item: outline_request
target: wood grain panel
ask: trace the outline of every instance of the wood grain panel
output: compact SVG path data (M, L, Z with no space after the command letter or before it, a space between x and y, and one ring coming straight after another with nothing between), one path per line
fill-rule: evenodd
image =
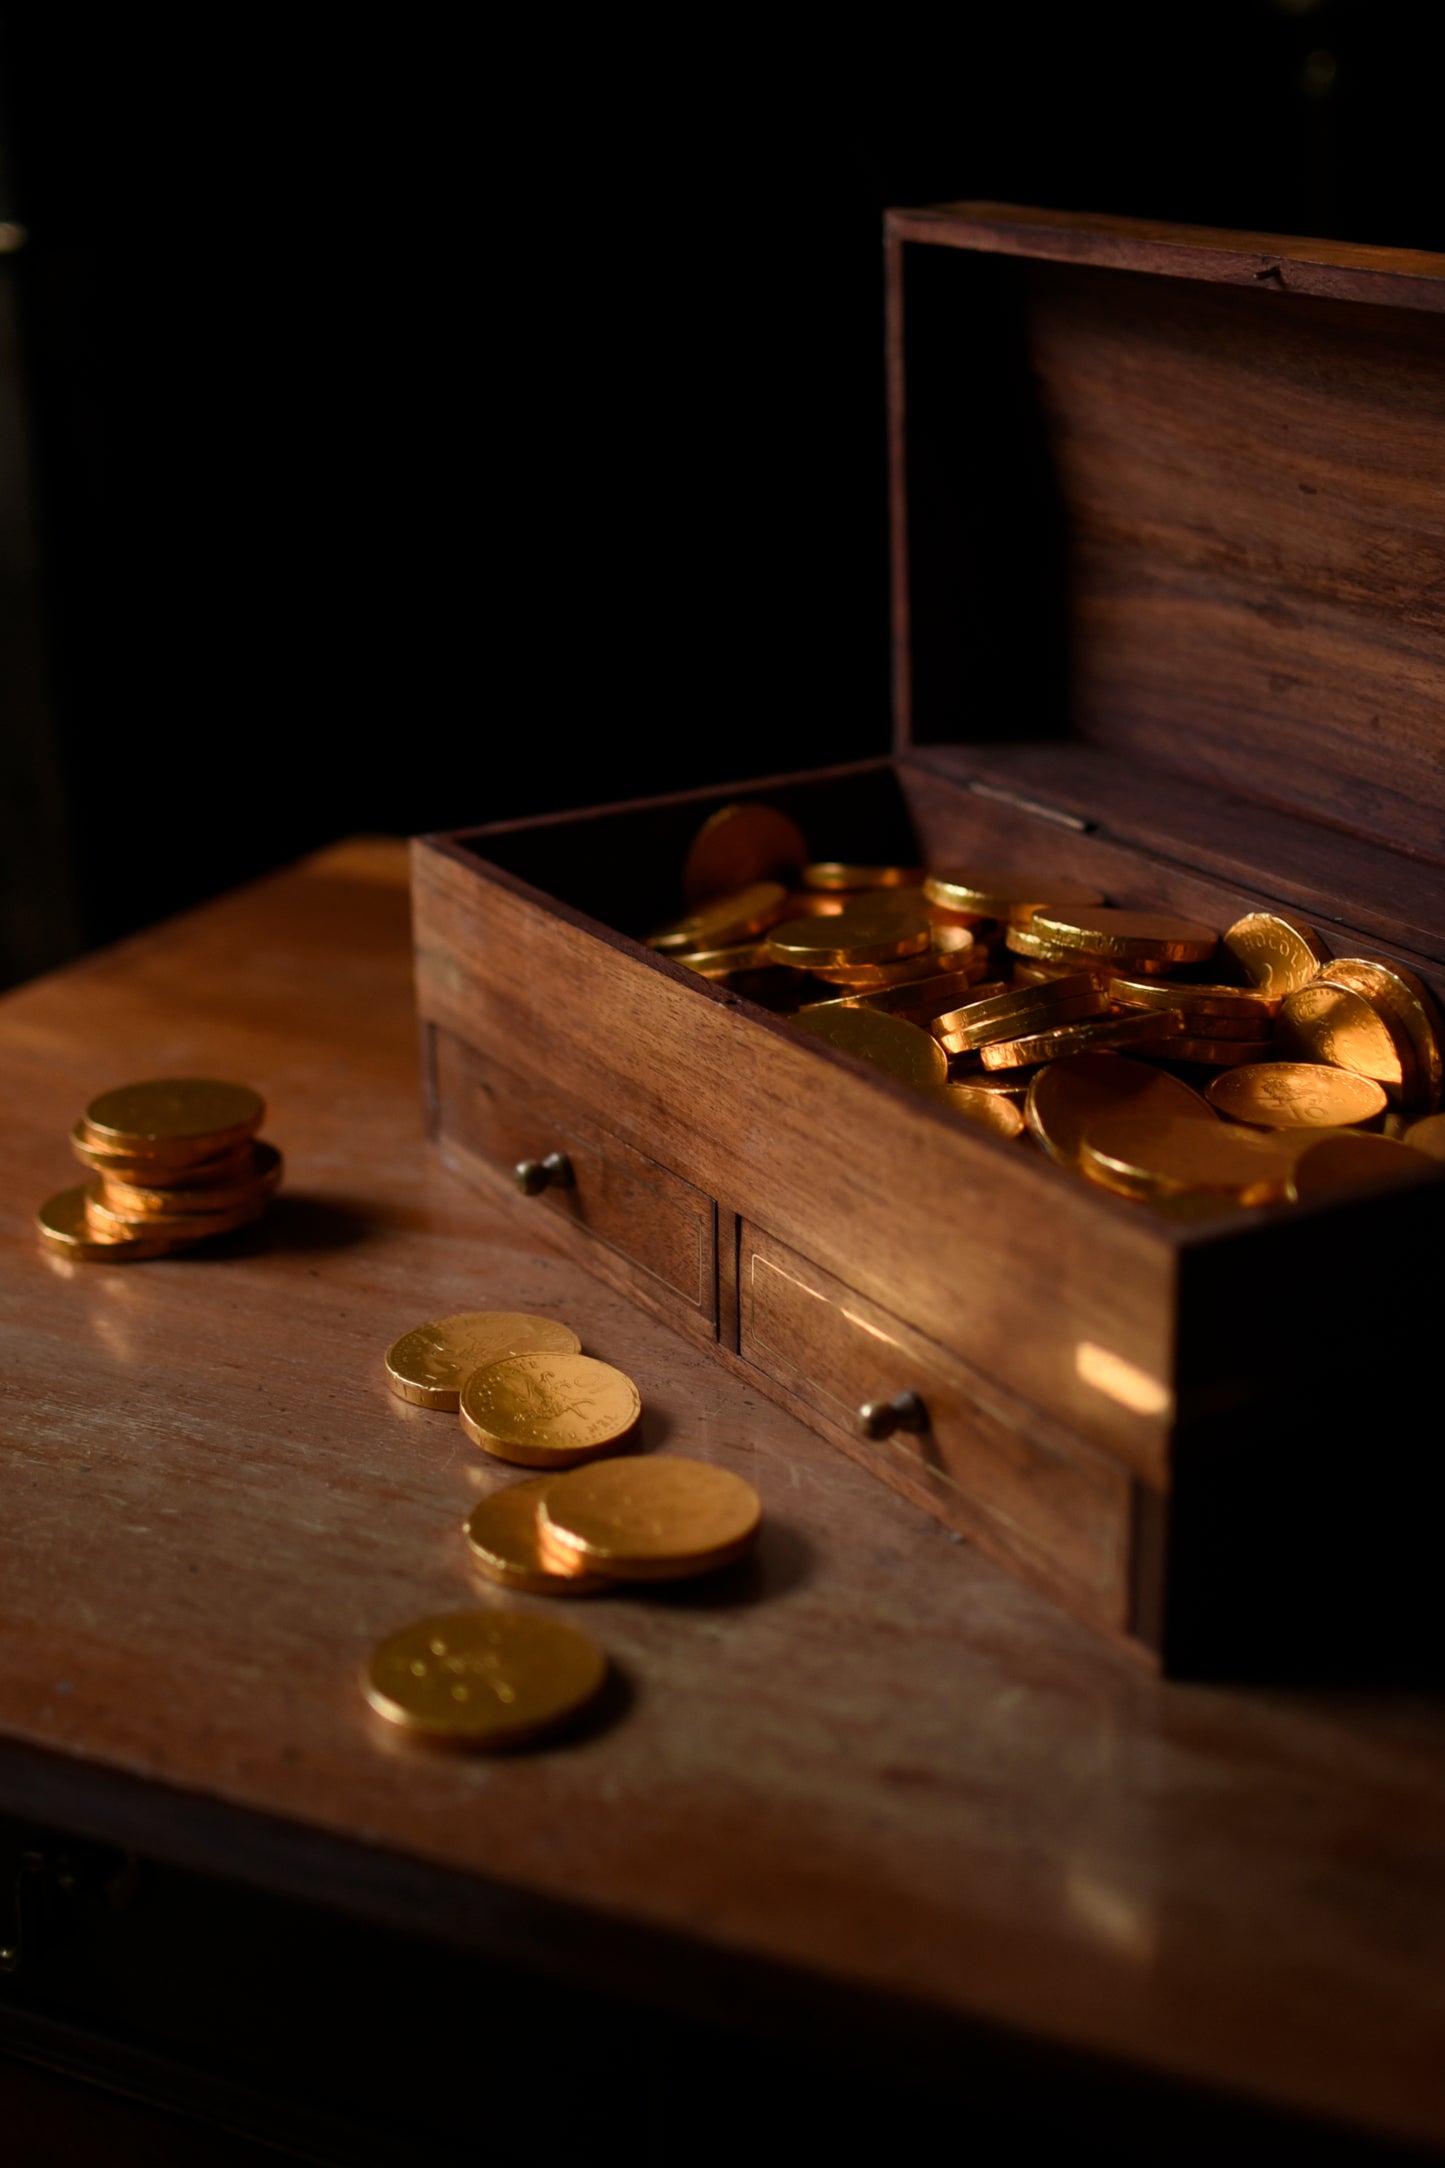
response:
M959 1363L906 1325L759 1229L743 1226L740 1259L740 1353L773 1375L839 1429L854 1434L860 1404L911 1390L922 1398L930 1418L927 1432L897 1433L867 1457L884 1475L907 1472L909 1495L923 1495L944 1522L1106 1628L1120 1632L1129 1622L1133 1484L1122 1469L1019 1400Z
M435 1070L439 1130L442 1140L486 1161L521 1200L511 1176L518 1161L564 1151L573 1169L573 1187L551 1187L524 1201L530 1213L570 1224L640 1267L698 1312L711 1330L717 1314L713 1200L596 1123L571 1096L535 1077L523 1077L443 1028L436 1031Z

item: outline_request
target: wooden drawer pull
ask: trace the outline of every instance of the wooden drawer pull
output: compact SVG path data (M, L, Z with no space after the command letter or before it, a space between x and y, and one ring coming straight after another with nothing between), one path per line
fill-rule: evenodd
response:
M537 1195L549 1187L572 1188L576 1182L569 1158L561 1151L553 1151L540 1160L524 1159L514 1167L514 1179L519 1190L526 1196Z
M869 1401L859 1407L857 1415L858 1427L863 1436L872 1440L883 1439L900 1430L915 1432L926 1430L929 1426L928 1412L922 1399L912 1390L903 1390L887 1400Z

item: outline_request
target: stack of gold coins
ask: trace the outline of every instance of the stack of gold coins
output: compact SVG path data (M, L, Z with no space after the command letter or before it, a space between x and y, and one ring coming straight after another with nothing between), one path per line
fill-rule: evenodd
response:
M211 1079L173 1078L131 1084L104 1092L91 1102L72 1133L72 1148L94 1179L49 1198L38 1213L38 1230L45 1245L72 1258L121 1262L167 1255L257 1219L282 1178L281 1152L256 1136L266 1109L249 1086Z
M905 859L811 860L796 824L776 809L752 802L714 813L690 851L683 888L692 913L648 937L671 960L789 1017L800 1030L926 1094L935 1106L1003 1138L1034 1143L1062 1166L1174 1215L1311 1195L1390 1172L1418 1174L1445 1155L1439 1110L1445 1078L1445 1029L1431 991L1407 968L1388 959L1334 958L1317 930L1287 912L1252 911L1222 933L1190 917L1111 905L1101 891L1049 868L969 864L923 869ZM1203 1121L1235 1132L1233 1157L1175 1124ZM1249 1133L1273 1132L1265 1159L1290 1155L1290 1172L1274 1181ZM1320 1149L1366 1128L1388 1149ZM1121 1147L1121 1125L1138 1129L1136 1162ZM1085 1148L1090 1122L1104 1126L1097 1150Z
M762 1522L761 1502L753 1486L725 1469L686 1457L657 1455L603 1460L570 1473L509 1486L478 1503L464 1524L469 1553L475 1568L486 1578L506 1587L562 1596L594 1595L623 1583L697 1578L739 1561L754 1544Z

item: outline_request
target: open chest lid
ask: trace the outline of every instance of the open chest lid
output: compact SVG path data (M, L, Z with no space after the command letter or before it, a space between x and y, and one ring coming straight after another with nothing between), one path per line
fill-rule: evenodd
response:
M1050 822L1100 831L1365 929L1440 966L1445 944L1445 256L968 203L887 214L896 735L899 753Z

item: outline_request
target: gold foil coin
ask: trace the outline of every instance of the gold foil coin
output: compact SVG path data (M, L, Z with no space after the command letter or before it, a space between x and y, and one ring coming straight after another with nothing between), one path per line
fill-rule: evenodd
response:
M867 1008L828 1003L800 1010L794 1019L797 1026L834 1047L885 1071L897 1080L916 1087L941 1084L947 1076L947 1059L943 1049L929 1032L902 1017Z
M1399 1097L1409 1096L1415 1083L1415 1056L1406 1031L1391 1013L1354 988L1321 978L1287 997L1280 1007L1277 1029L1279 1051L1284 1058L1331 1065L1374 1080Z
M379 1715L417 1738L442 1746L501 1748L525 1743L572 1717L597 1695L606 1677L606 1658L591 1641L566 1622L549 1616L495 1609L457 1612L418 1620L389 1635L375 1650L362 1676L366 1700Z
M922 980L878 988L854 988L838 996L836 1002L815 1005L866 1007L885 1013L901 1015L913 1022L926 1023L945 1010L959 1006L975 992L976 982L962 973L934 973Z
M1204 1098L1181 1080L1110 1051L1076 1054L1039 1068L1029 1086L1025 1112L1029 1130L1048 1155L1060 1165L1078 1170L1084 1133L1091 1122L1111 1112L1147 1108L1169 1116L1212 1123L1217 1119Z
M184 1163L211 1157L255 1134L266 1111L258 1093L244 1085L211 1079L171 1078L126 1085L101 1093L85 1109L83 1133L87 1141L98 1148Z
M885 865L867 865L842 862L822 861L805 866L802 873L804 887L829 892L856 892L918 886L923 878L920 869Z
M248 1138L209 1157L180 1164L158 1161L149 1151L123 1152L99 1147L88 1138L83 1119L72 1128L70 1144L78 1160L95 1172L173 1189L199 1184L214 1184L243 1176L252 1163L252 1140Z
M1200 962L1208 958L1218 946L1216 932L1202 924L1164 914L1107 908L1062 911L1054 908L1036 913L1027 930L1065 950L1078 949L1103 957L1164 963Z
M1190 1016L1210 1017L1213 1029L1226 1020L1259 1038L1267 1036L1276 1003L1234 988L1191 984L1162 977L1134 978L1115 976L1109 982L1110 998L1125 1007L1159 1008L1178 1007Z
M631 1433L641 1413L640 1395L632 1379L615 1367L579 1353L534 1352L510 1356L473 1371L464 1381L459 1400L459 1420L470 1438L492 1456L521 1465L564 1468L609 1452Z
M673 959L686 968L710 980L722 979L743 972L766 969L771 961L765 942L760 939L719 949L679 952Z
M937 1087L934 1095L955 1114L1006 1139L1013 1139L1023 1134L1025 1123L1023 1108L1016 1098L994 1091L985 1090L967 1082L946 1082Z
M1102 905L1106 899L1100 891L1071 879L1039 873L975 867L942 869L929 875L923 883L925 896L940 907L985 918L1027 923L1037 911L1048 907L1083 908Z
M389 1347L385 1360L388 1386L400 1398L422 1407L456 1411L462 1385L472 1372L507 1356L528 1352L579 1353L582 1342L571 1328L557 1320L525 1313L458 1313L409 1330Z
M603 1462L549 1484L539 1515L556 1544L574 1550L590 1570L615 1578L631 1580L684 1578L711 1571L736 1560L752 1545L762 1520L759 1494L744 1479L711 1464L668 1455L641 1459Z
M808 969L835 969L888 963L927 952L931 949L932 927L924 910L905 892L881 891L850 901L841 912L832 916L796 919L773 927L767 944L774 961Z
M538 1509L542 1496L555 1477L541 1476L500 1488L475 1506L464 1525L472 1564L480 1573L500 1585L529 1593L574 1596L599 1593L611 1585L606 1578L587 1572L579 1553L552 1546L544 1553L540 1536Z
M1382 1178L1433 1173L1435 1164L1428 1155L1407 1144L1378 1135L1356 1134L1321 1139L1308 1145L1295 1161L1288 1194L1297 1202L1330 1195Z
M1093 1179L1126 1195L1147 1197L1194 1193L1228 1197L1250 1206L1284 1199L1296 1156L1289 1143L1261 1131L1158 1112L1145 1103L1097 1117L1084 1128L1080 1158L1080 1169Z
M113 1237L139 1234L143 1239L160 1238L172 1249L232 1231L258 1218L264 1209L264 1196L253 1192L224 1210L175 1214L150 1211L134 1215L114 1209L103 1196L101 1182L90 1185L85 1192L86 1212L92 1231Z
M1141 1039L1135 1044L1135 1052L1144 1057L1222 1068L1266 1062L1276 1050L1272 1040L1244 1041L1231 1038L1200 1037L1185 1028L1179 1035L1157 1040Z
M1329 949L1313 927L1285 913L1256 912L1247 915L1233 924L1223 936L1223 945L1239 966L1246 980L1268 998L1277 1002L1311 982L1329 958Z
M1400 965L1387 965L1373 959L1344 958L1331 961L1325 974L1331 982L1349 987L1367 999L1382 1016L1387 1016L1408 1042L1414 1063L1402 1062L1402 1072L1413 1070L1413 1078L1404 1095L1415 1111L1431 1112L1439 1106L1445 1074L1441 1014L1429 989L1414 973Z
M1405 1131L1403 1141L1415 1149L1425 1153L1438 1160L1445 1160L1445 1114L1436 1114L1414 1122Z
M146 1236L130 1227L111 1233L92 1225L87 1213L87 1185L79 1185L49 1198L37 1212L37 1230L43 1245L59 1254L86 1261L122 1262L143 1260L168 1254L173 1245L161 1235Z
M918 954L883 964L834 966L818 963L811 967L814 975L828 983L842 985L854 991L881 991L894 987L918 983L939 974L939 957L931 946Z
M206 1184L190 1180L182 1184L148 1185L107 1172L101 1176L100 1193L103 1204L119 1216L135 1220L151 1216L185 1218L197 1214L223 1212L270 1195L278 1187L283 1171L282 1156L274 1146L260 1141L246 1146L241 1175Z
M798 874L807 859L807 845L798 824L772 806L754 801L721 807L708 818L693 841L684 864L682 883L684 899L692 907L717 897L734 894L765 881L788 881Z
M1057 1060L1065 1056L1099 1049L1148 1043L1152 1047L1156 1041L1179 1030L1181 1020L1177 1011L1160 1011L1147 1014L1129 1013L1062 1024L1040 1033L983 1045L980 1056L986 1068L1007 1068Z
M662 952L711 950L735 944L762 932L771 925L787 899L787 890L777 882L754 883L740 891L713 898L648 937L648 945Z
M990 1041L1014 1037L1072 1019L1097 1015L1109 1006L1095 981L1087 974L1073 974L1039 987L1007 990L985 998L976 992L962 1007L937 1015L931 1025L933 1035L953 1055L975 1050Z
M1377 1082L1341 1069L1308 1062L1273 1061L1233 1069L1212 1080L1206 1093L1212 1107L1229 1119L1271 1129L1347 1127L1377 1118L1387 1106L1385 1090Z

